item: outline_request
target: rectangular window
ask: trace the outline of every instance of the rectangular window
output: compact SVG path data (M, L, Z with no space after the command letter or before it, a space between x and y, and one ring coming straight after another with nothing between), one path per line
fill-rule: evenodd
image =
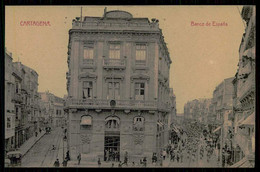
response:
M94 55L94 46L92 45L87 45L89 46L85 46L84 49L84 59L93 59Z
M85 98L90 99L93 97L93 86L92 81L85 81L87 82L83 82L83 99L87 99Z
M145 62L146 58L146 44L137 44L136 47L136 62L141 62L139 63L144 62Z
M118 82L109 82L108 85L108 99L116 99L116 100L120 99L120 83Z
M11 128L11 117L7 117L7 128Z
M135 99L138 100L144 100L145 90L145 83L135 83Z
M112 43L114 44L110 44L109 47L109 58L112 59L120 59L120 44L118 43Z

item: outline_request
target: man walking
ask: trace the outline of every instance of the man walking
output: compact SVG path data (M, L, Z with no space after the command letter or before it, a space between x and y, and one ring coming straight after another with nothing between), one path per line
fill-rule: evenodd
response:
M98 160L98 167L101 167L101 161L99 157Z
M78 157L77 155L78 165L80 165L81 158L81 154L79 153Z

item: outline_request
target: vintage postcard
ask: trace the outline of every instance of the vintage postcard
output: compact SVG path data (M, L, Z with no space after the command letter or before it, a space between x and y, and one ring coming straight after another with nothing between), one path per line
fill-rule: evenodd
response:
M72 167L95 167L99 168L110 167L119 168L204 167L214 168L245 167L255 167L255 18L256 10L255 6L172 6L5 6L5 141L5 167L57 167L61 168Z

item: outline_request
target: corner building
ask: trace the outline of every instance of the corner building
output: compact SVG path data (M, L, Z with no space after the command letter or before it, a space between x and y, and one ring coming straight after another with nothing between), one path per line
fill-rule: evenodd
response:
M123 11L105 11L103 17L86 17L73 19L72 28L69 32L68 58L67 87L68 95L65 111L68 116L68 148L70 151L72 159L76 160L78 153L81 153L82 159L89 161L98 161L96 159L107 160L109 151L119 152L120 160L123 160L126 150L130 162L140 160L136 158L147 157L148 161L152 156L152 152L160 152L163 147L168 143L168 116L170 112L170 102L169 73L171 61L167 47L159 25L159 21L155 19L151 21L147 18L134 18L130 13Z

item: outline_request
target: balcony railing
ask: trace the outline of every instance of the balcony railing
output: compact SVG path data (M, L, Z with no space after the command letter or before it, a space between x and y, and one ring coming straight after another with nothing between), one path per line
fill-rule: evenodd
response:
M85 67L92 67L96 64L95 63L93 59L84 59L82 64L80 65L84 68Z
M125 59L104 59L103 64L104 68L125 68Z
M149 23L151 24L145 23L135 23L131 22L127 23L117 23L99 22L82 22L82 25L80 21L74 21L73 24L72 28L75 29L81 28L86 29L95 29L100 30L98 29L103 29L116 30L120 29L127 30L136 30L134 29L143 30L158 30L158 24L154 23Z
M114 100L116 101L116 105L113 107L116 109L145 109L154 110L159 109L167 111L171 110L168 104L160 103L156 102L158 101L153 101L135 100ZM103 108L107 109L111 108L110 103L111 100L101 99L70 99L66 102L66 106L72 106L88 108L99 109Z

